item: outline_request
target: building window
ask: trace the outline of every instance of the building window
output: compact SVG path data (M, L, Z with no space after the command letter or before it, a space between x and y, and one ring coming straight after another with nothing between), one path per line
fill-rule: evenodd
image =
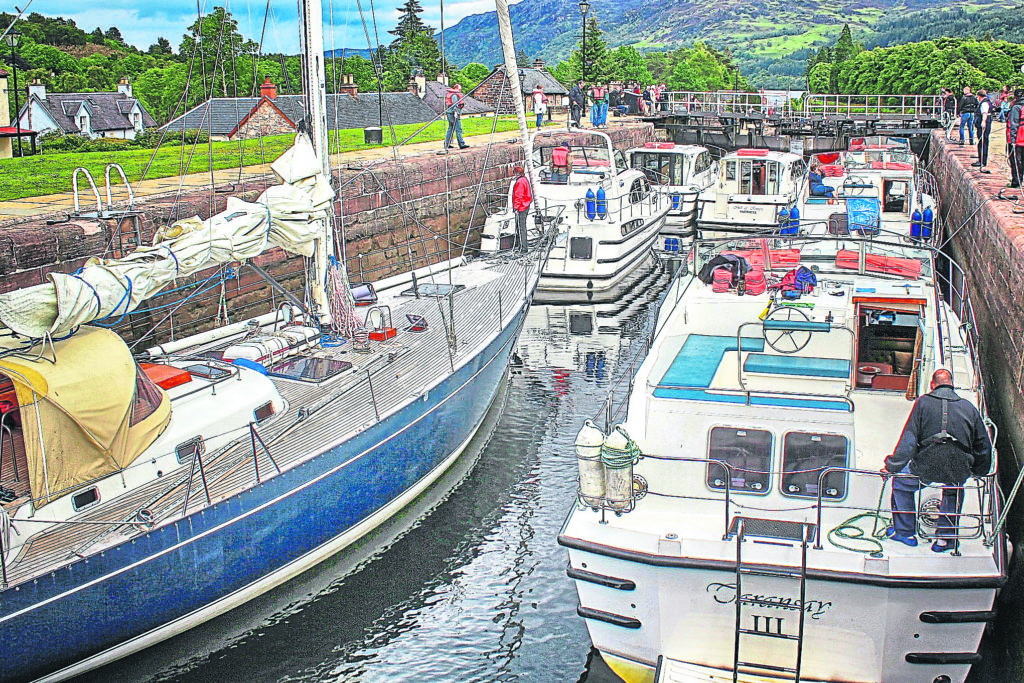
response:
M137 112L133 112L133 125L136 130L142 130L142 123L141 114Z
M84 115L79 117L78 124L81 132L88 132L88 117Z

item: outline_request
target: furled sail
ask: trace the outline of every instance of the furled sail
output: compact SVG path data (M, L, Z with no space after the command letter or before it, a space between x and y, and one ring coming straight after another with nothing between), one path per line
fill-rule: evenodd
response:
M253 203L228 197L226 210L206 220L196 217L180 220L156 233L153 246L141 247L124 258L113 260L91 258L79 272L72 274L50 272L46 283L0 295L0 322L15 332L37 338L46 335L63 336L84 323L118 318L131 311L176 279L217 265L251 258L274 246L308 257L314 254L316 239L323 236L334 193L308 138L300 134L292 147L270 166L282 183L269 188Z

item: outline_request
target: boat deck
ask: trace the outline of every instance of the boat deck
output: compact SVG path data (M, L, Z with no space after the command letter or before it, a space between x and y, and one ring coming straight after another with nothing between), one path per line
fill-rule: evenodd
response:
M537 275L535 258L497 258L477 261L453 272L452 284L464 286L452 296L451 307L448 297L413 296L409 280L380 293L378 306L389 305L399 334L386 342L370 342L369 353L358 353L347 343L335 348L315 348L316 356L350 361L353 367L329 380L317 383L271 377L288 407L256 428L267 449L258 445L254 451L249 429L242 429L225 448L201 455L202 471L189 460L176 469L31 538L15 557L7 558L7 580L12 586L100 551L208 506L203 477L213 504L256 485L256 463L263 482L298 465L370 427L409 402L424 395L454 369L470 361L528 304ZM405 330L406 314L426 317L428 329L419 333ZM427 283L449 284L448 272L419 279L421 291ZM16 533L31 534L37 521L14 520ZM4 487L13 481L13 470L6 466L2 471ZM21 483L27 492L24 458L21 454ZM152 524L139 521L142 509L152 515ZM45 506L35 514L38 521L47 519ZM449 331L454 327L455 345L449 346ZM27 498L23 497L8 506L10 512ZM131 466L147 464L146 454Z

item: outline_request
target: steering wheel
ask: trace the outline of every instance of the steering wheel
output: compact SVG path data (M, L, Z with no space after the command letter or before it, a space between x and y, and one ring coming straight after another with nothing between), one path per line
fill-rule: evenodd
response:
M784 330L770 329L766 327L762 329L765 342L774 350L783 354L791 354L799 352L808 344L811 338L811 332L806 330ZM811 318L801 309L785 305L774 308L764 320L782 322L809 322Z

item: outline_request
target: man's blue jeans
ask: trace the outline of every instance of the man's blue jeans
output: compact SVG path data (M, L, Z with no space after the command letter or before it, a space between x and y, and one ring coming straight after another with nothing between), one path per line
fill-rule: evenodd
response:
M974 114L970 112L961 113L961 119L959 131L960 133L960 143L964 142L965 138L965 126L969 135L970 144L974 145L974 129L973 122Z
M445 140L445 147L446 149L450 147L452 141L453 133L456 137L460 147L466 146L463 136L461 121L461 117L456 117L454 114L450 113L447 115L448 127Z
M893 525L897 534L906 537L915 536L917 532L916 526L917 518L916 494L922 487L919 478L901 476L893 478L892 487L891 509L893 516ZM963 499L963 487L944 486L942 492L936 536L940 538L948 538L955 539L957 534L958 519Z

